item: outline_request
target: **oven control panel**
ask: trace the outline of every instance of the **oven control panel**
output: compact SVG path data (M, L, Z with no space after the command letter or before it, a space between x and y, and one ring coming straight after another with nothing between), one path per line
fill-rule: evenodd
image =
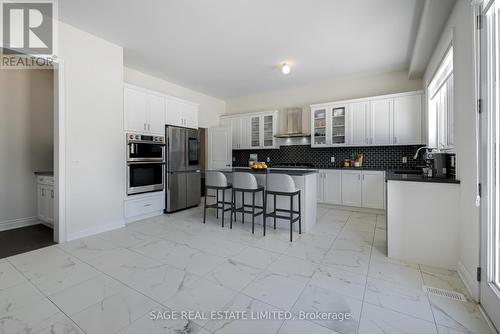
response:
M150 142L157 143L164 143L164 137L162 136L154 136L148 135L134 134L130 133L126 135L129 142L134 142L138 143L143 142L152 143Z

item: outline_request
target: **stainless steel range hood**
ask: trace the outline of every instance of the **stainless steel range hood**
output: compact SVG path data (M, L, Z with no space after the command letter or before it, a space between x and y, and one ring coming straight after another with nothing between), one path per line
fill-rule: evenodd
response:
M285 109L285 113L286 121L285 131L274 136L277 138L283 138L304 137L309 137L310 135L303 132L302 112L303 112L301 108L288 108L290 109Z

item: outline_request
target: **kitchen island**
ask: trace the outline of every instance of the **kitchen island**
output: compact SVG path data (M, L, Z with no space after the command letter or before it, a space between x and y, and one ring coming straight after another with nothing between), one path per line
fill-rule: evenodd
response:
M267 189L267 176L270 174L286 174L291 176L294 181L296 186L301 192L302 228L302 233L310 231L316 223L317 207L317 175L318 171L313 169L275 169L271 168L263 171L255 171L250 168L238 167L231 169L226 169L218 170L225 174L229 183L232 183L232 172L243 172L252 173L256 178L259 185ZM290 203L288 198L278 196L276 205L280 209L289 209ZM289 229L289 220L277 219L277 228ZM256 195L256 205L262 206L262 199L260 195ZM245 204L252 202L251 194L246 194L245 199ZM269 199L267 204L268 212L273 209L273 203ZM256 224L262 225L262 217L258 216L255 220ZM239 195L235 202L238 208L241 204L241 198ZM272 228L273 221L270 217L267 222L268 228ZM246 214L245 217L245 222L251 222L251 215ZM298 207L298 198L295 198L294 205L296 211ZM298 232L298 223L294 223L294 230ZM237 221L241 221L241 214L237 214ZM226 198L231 198L230 192L226 192ZM259 229L256 228L256 233L259 233Z

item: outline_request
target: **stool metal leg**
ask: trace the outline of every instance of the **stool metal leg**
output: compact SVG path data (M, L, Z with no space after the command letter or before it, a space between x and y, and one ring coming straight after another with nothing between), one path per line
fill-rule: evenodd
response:
M245 222L245 212L244 214L245 208L245 194L244 192L240 192L242 193L242 213L241 211L242 217L242 224L246 223Z
M207 203L207 191L208 189L205 190L204 206L204 213L203 222L205 225L206 221L206 217Z
M264 204L263 209L264 210L263 215L263 236L267 235L266 234L267 210L267 206ZM264 202L265 203L267 199L267 194L264 190L263 193L263 200Z
M299 219L299 234L301 234L301 194L299 191L298 196L298 203Z
M276 201L277 203L276 199L277 195L275 194L273 194L274 200L274 209L273 207L274 211L274 228L276 231L276 216L277 212Z
M233 221L233 212L235 215L235 208L234 204L235 202L235 198L234 191L231 191L231 203L230 220L230 229L232 229Z
M290 242L292 242L293 238L292 239L293 222L293 196L290 196Z
M219 191L220 190L216 189L216 216L217 220L219 217Z
M252 195L252 234L254 234L254 230L255 214L255 192L253 192Z
M222 192L222 228L224 228L225 209L226 204L225 203L225 189L223 189Z

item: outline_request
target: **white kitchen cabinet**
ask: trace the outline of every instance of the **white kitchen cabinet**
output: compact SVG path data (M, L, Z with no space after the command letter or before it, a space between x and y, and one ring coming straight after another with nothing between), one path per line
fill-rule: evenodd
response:
M184 120L184 126L189 128L193 128L197 129L198 127L198 105L186 102L182 104L182 112Z
M54 221L54 184L53 177L47 176L37 176L37 215L38 219L52 226Z
M388 145L392 144L393 138L393 105L394 99L389 98L387 99L382 99L370 101L369 110L367 118L368 138L369 145Z
M147 94L147 120L148 126L147 128L148 132L159 134L165 134L165 118L166 102L164 97L160 95L152 94Z
M422 144L422 138L421 134L422 128L421 124L422 108L422 94L413 95L394 97L394 106L393 129L394 133L393 144L398 145Z
M167 97L166 120L166 124L181 127L198 128L198 105L194 104L190 102L180 100L176 98Z
M380 171L362 171L361 175L362 181L362 204L361 204L363 208L384 209L384 189L385 185L384 172Z
M124 203L124 216L127 223L143 219L149 217L155 216L163 214L163 210L165 203L165 193L163 192L152 194L143 194L130 196Z
M341 205L342 203L342 175L341 170L325 170L322 172L324 176L323 181L323 202L328 204L332 204Z
M164 132L165 120L165 98L161 95L146 91L142 89L129 86L125 86L124 91L124 106L125 130L139 132L148 133L163 134Z
M359 99L311 105L311 147L354 146L407 145L422 144L422 91L411 92L363 98ZM341 116L345 111L345 121ZM336 112L338 117L334 117Z
M353 103L348 105L348 111L347 115L349 124L348 139L347 143L351 145L369 145L367 134L367 118L368 102L359 102L357 103Z
M324 181L325 175L323 170L319 170L317 176L317 202L322 203L324 203Z
M263 115L261 116L262 132L262 139L261 137L262 148L268 149L276 147L275 137L274 136L276 132L277 124L277 116L274 112L270 114Z
M247 114L236 116L225 117L221 118L221 124L231 128L232 133L233 149L269 149L276 148L276 142L275 135L277 132L277 114L276 110L271 112L266 112Z
M342 200L342 205L348 206L361 207L362 205L362 188L361 171L342 170L341 176Z
M147 104L146 93L143 91L135 89L128 87L124 87L124 102L125 124L125 130L140 132L147 132Z

